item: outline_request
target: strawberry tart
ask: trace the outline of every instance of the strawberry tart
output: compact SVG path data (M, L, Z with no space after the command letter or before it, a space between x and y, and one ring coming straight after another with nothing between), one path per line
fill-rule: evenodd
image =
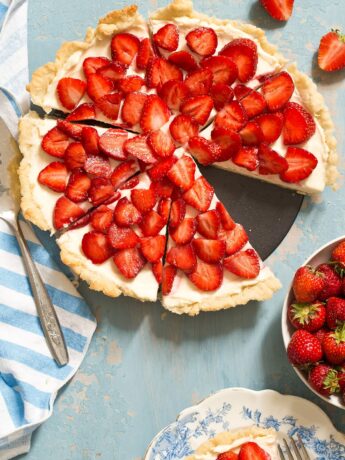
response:
M201 175L197 164L214 166L262 180L306 194L321 192L326 185L335 186L338 173L332 122L322 97L311 80L286 61L266 39L263 31L253 26L209 17L194 11L190 1L174 0L170 5L153 13L147 22L141 17L134 6L111 12L100 20L96 29L89 29L83 42L65 42L56 55L56 59L35 71L28 87L33 102L51 116L43 119L32 111L20 120L20 147L23 157L19 171L22 194L22 209L26 218L42 229L55 233L63 261L93 288L115 297L122 293L143 300L156 300L159 293L164 307L176 313L196 314L203 310L217 310L268 298L280 287L280 283L251 246L246 231L240 223L236 223L215 192L216 184L211 184Z

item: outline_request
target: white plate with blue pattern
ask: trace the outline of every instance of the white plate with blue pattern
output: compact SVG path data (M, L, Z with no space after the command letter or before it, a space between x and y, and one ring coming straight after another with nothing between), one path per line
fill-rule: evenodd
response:
M201 444L221 432L238 428L256 425L265 428L273 428L279 432L279 437L288 436L299 434L307 448L312 459L319 460L345 460L345 436L337 431L325 413L317 406L309 401L299 397L284 395L272 390L255 391L242 388L228 388L208 397L197 405L186 409L178 416L177 420L158 433L151 443L149 447L144 460L176 460L183 459L192 453Z

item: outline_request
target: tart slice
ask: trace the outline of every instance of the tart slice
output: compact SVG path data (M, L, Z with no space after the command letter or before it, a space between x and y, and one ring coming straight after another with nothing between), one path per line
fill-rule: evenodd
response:
M167 173L168 178L176 186L172 199L168 231L168 242L162 279L162 303L165 308L178 314L185 313L193 316L201 311L219 310L246 303L251 300L266 300L281 286L279 282L250 245L248 236L242 225L234 222L224 205L220 202L215 194L214 189L200 173L194 161L189 154L184 153Z
M155 301L161 279L163 257L165 252L166 228L169 206L163 206L149 177L146 173L142 173L126 183L123 189L118 192L117 200L107 205L103 204L88 214L87 223L83 218L80 227L68 230L56 240L60 248L62 261L73 269L83 280L87 281L91 288L102 292L109 296L116 297L122 294L137 298L143 301Z
M221 433L217 435L213 438L199 446L193 454L189 456L186 460L199 460L203 459L212 460L234 460L238 459L265 460L279 460L280 456L278 450L277 433L273 428L265 429L257 427L248 427Z
M44 230L48 230L53 233L66 227L84 215L91 208L98 206L104 202L110 202L117 197L116 190L141 169L137 157L127 155L124 144L135 135L124 130L114 128L110 129L98 128L69 122L65 120L41 119L35 112L31 112L21 119L19 127L19 143L23 158L19 171L22 195L21 207L25 217ZM150 160L156 161L151 154Z

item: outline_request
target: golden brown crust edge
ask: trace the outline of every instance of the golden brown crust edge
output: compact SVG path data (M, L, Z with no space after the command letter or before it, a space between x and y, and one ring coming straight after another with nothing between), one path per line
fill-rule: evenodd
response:
M78 51L82 51L90 48L95 41L103 39L117 31L123 30L131 26L132 24L145 21L137 11L137 6L132 5L119 10L111 11L104 17L100 19L96 29L88 28L84 41L73 41L63 43L58 51L54 62L49 62L33 72L31 80L26 89L30 92L33 103L43 108L47 114L53 109L45 104L45 98L49 86L56 76L59 70L69 58L73 54Z
M217 311L234 307L241 305L244 305L251 301L263 301L271 298L274 292L281 288L281 283L272 273L271 276L263 280L252 286L245 286L239 293L227 295L223 297L217 297L216 293L201 302L181 302L175 305L169 305L165 302L164 297L161 299L163 307L176 314L187 314L193 317L203 311Z

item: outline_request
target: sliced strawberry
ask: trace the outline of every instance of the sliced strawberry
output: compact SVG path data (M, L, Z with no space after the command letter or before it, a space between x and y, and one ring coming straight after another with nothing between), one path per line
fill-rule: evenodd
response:
M244 84L238 83L234 88L234 93L236 97L237 100L240 101L243 99L247 96L251 94L254 90Z
M175 145L170 135L161 130L151 132L148 137L147 141L153 152L156 157L161 158L167 158L172 156L175 150Z
M86 83L80 79L70 78L68 77L60 79L57 85L57 92L60 102L63 106L65 108L72 111L79 102L83 96L85 92L86 88Z
M198 125L190 116L181 114L175 117L170 124L170 132L175 141L182 144L186 143L192 137L196 136L198 133Z
M159 202L157 210L159 215L163 220L166 224L167 223L169 218L171 205L171 198L167 197L162 197Z
M120 163L114 170L110 178L112 184L115 190L117 189L123 184L131 177L139 171L139 167L137 161L133 160L128 160L128 161Z
M203 236L210 239L216 239L217 237L220 224L220 220L219 213L215 210L211 210L200 214L197 217L197 231Z
M136 60L136 64L137 68L141 70L145 70L146 69L149 62L154 56L154 52L152 48L151 42L149 38L145 38L141 40Z
M170 115L170 111L168 107L164 101L159 97L155 95L149 95L146 99L141 116L140 121L140 125L141 129L145 132L154 131L160 129L169 119Z
M189 90L186 85L182 81L176 80L170 80L166 82L162 86L159 91L159 96L164 100L168 107L172 110L179 110L182 102L187 98L189 94Z
M79 169L75 169L71 174L66 188L65 194L67 198L76 203L82 202L87 199L89 190L91 186L91 180L86 173Z
M305 142L312 137L316 129L316 125L314 120L312 116L304 107L297 103L290 102L286 104L284 112L283 141L285 145L298 144Z
M233 255L228 257L224 259L224 267L229 271L242 278L249 279L255 278L259 275L260 269L260 261L258 256L256 252L252 249L246 249L248 250L238 252Z
M153 210L151 210L144 215L142 221L140 225L140 229L142 230L144 236L154 236L158 234L162 229L164 226L166 222L165 220L160 214Z
M265 99L262 94L257 91L251 91L249 94L242 98L240 98L240 101L246 112L249 119L261 114L265 111L267 105Z
M170 62L163 58L157 58L152 59L149 63L146 73L146 80L148 88L159 88L166 82L170 80L183 80L183 75L180 69L176 66Z
M316 167L318 163L317 158L311 153L306 150L300 148L294 147L288 147L287 152L285 158L288 164L288 169L281 173L280 176L281 179L286 182L293 183L299 182L309 177L312 172Z
M226 255L231 255L241 250L245 245L248 241L248 236L245 230L242 225L236 224L232 230L226 230L220 229L218 237L226 242Z
M133 203L140 212L144 214L145 213L151 211L152 209L155 205L156 204L157 198L153 190L149 189L135 189L131 191L131 199Z
M157 161L147 141L147 136L143 135L139 135L134 137L127 140L124 144L123 149L126 154L137 158L142 161L146 164L154 163Z
M238 460L238 454L232 451L228 451L223 453L222 453L218 455L216 460Z
M104 262L112 256L113 250L109 243L107 236L100 232L90 231L83 236L82 243L82 248L83 252L87 258L91 260L95 264L100 264Z
M112 91L113 89L113 83L111 80L107 79L96 73L89 75L87 82L87 86L86 90L89 97L94 101L96 101Z
M124 145L128 138L128 132L124 130L120 129L109 129L104 132L101 136L99 140L99 145L101 152L110 157L118 160L122 160L126 159L126 154L124 150Z
M161 181L153 182L151 183L150 187L155 193L157 197L167 198L171 197L172 194L175 188L173 183L166 177L164 177Z
M69 225L68 226L68 230L71 230L80 228L84 227L90 223L91 213L86 213L86 214Z
M257 47L254 41L246 38L238 38L231 41L223 47L219 54L230 58L234 61L237 66L238 70L238 79L243 83L247 82L253 78L256 72L257 67L258 59Z
M213 82L213 75L210 69L204 68L190 72L185 79L185 83L191 94L193 96L205 95L209 93L211 87Z
M80 141L83 128L83 126L79 124L73 123L72 123L66 119L65 120L59 119L57 121L57 128L65 134L70 137L76 140Z
M258 161L258 148L254 147L243 147L245 146L241 147L239 151L232 156L232 161L238 166L243 167L250 171L254 171L258 166L259 162Z
M154 263L160 260L163 256L165 251L165 246L166 238L163 234L151 237L145 237L141 238L140 243L142 253L148 262Z
M145 82L144 79L139 76L134 75L130 75L119 80L118 83L118 89L124 93L129 93L139 91L144 84L145 86Z
M99 156L88 156L85 162L84 167L85 171L92 176L96 177L107 178L111 175L112 171L109 161L107 158Z
M109 206L104 205L100 205L99 207L94 210L91 214L91 217L90 222L94 230L101 232L107 232L111 225L113 221L113 210L108 207Z
M344 35L338 30L333 30L322 37L319 45L318 56L318 64L321 69L328 72L335 71L339 70L345 67L345 42Z
M114 189L109 179L102 177L97 177L91 180L91 186L88 193L91 201L94 206L98 206L100 204L104 202L112 197L114 193Z
M138 38L132 34L128 33L119 33L114 35L111 41L111 49L112 59L126 65L130 65L136 54L138 53L140 42Z
M220 263L210 264L198 259L196 269L189 276L190 281L199 289L203 291L213 291L217 289L221 286L223 279L223 269Z
M115 87L119 80L125 76L127 70L127 66L119 62L109 62L109 64L97 70L97 74L101 75L102 77L111 81L115 83Z
M282 21L287 21L290 17L292 13L293 8L294 0L260 0L261 3L270 16L277 20Z
M181 50L182 51L177 51L170 54L168 58L169 62L173 63L173 64L187 72L189 72L198 68L198 64L196 62L194 58L189 52Z
M97 70L102 68L110 64L111 61L108 58L104 57L89 57L83 60L83 70L86 77L88 77L92 74L97 72Z
M288 164L285 158L280 155L266 144L262 143L259 148L258 154L259 164L259 174L263 175L274 174L280 174L288 169Z
M158 162L148 170L148 174L151 180L154 181L159 181L163 179L176 161L177 161L177 158L173 156L166 158Z
M166 266L163 268L162 279L162 293L163 295L167 295L171 292L176 274L177 270L176 267L169 265L170 266Z
M263 139L263 134L259 125L257 122L252 120L248 122L245 126L239 133L241 137L242 141L243 146L259 146L259 145Z
M69 144L69 136L62 132L58 127L54 127L46 133L42 140L41 146L44 151L50 155L59 158L63 158L65 151Z
M203 96L199 96L191 97L185 100L181 105L180 109L183 114L188 115L195 121L200 125L204 125L207 121L213 108L213 99L209 96L205 95Z
M232 130L238 132L244 127L247 122L248 118L246 113L243 107L240 102L236 101L232 101L224 106L217 114L215 118L215 127L221 127Z
M52 190L58 192L64 192L66 185L66 181L68 173L66 166L60 162L54 161L49 164L43 169L41 171L38 176L38 182L41 184L46 186Z
M218 201L216 205L216 209L220 218L221 223L223 228L226 230L232 230L234 229L236 225L234 221L231 217L224 205L220 202Z
M140 181L138 176L135 176L130 179L121 186L120 185L119 190L128 190L134 188L138 185Z
M130 279L134 279L145 265L145 260L142 255L138 248L132 247L134 248L128 248L116 251L113 257L113 261L120 272L125 278Z
M196 231L196 219L187 217L183 219L181 223L176 227L170 230L170 235L177 244L182 245L189 243L192 239Z
M198 238L193 240L193 247L197 256L202 260L209 263L215 263L220 261L224 257L226 245L225 241L221 240L207 239L202 238Z
M235 154L238 152L242 145L241 136L237 132L221 127L217 127L212 130L211 135L212 140L219 146L221 150L221 154L218 159L219 162L228 160Z
M120 227L114 223L110 227L108 232L108 236L110 243L114 249L127 249L135 247L139 243L139 238L135 232L132 229L124 227Z
M81 139L83 147L88 155L98 155L99 153L99 135L96 129L92 127L88 126L83 128L81 135Z
M279 137L282 131L283 125L283 115L278 112L273 114L263 114L258 116L253 119L260 127L261 131L263 135L263 142L270 144L276 141Z
M161 260L159 260L159 261L153 264L152 265L152 271L158 284L160 284L162 283L163 265Z
M187 190L191 188L194 182L194 177L196 169L195 163L191 157L185 155L179 159L173 166L170 170L167 175L170 180L177 186L183 190Z
M61 196L56 202L55 207L53 213L53 221L54 227L58 230L63 228L67 226L81 217L85 214L84 210L64 196Z
M142 215L134 205L129 201L127 197L123 197L118 201L114 210L114 220L117 225L121 227L128 227L132 225L139 224L142 219Z
M83 103L77 107L67 116L66 120L69 121L73 121L90 120L95 119L96 115L95 108L93 104L91 103Z
M103 201L102 205L109 205L117 201L121 196L120 192L119 191L115 191L112 196L109 198Z
M222 83L218 83L211 86L209 93L213 100L215 109L217 110L221 110L225 105L225 104L229 103L233 100L234 94L233 89L229 86Z
M205 166L209 165L219 160L222 155L222 151L219 145L215 142L206 139L200 136L196 136L189 139L188 146L188 150L197 160L201 164Z
M191 244L182 245L173 247L167 252L166 261L170 264L186 272L190 272L194 270L196 266L197 262L196 258L195 253Z
M195 29L194 29L187 34L185 38L189 48L194 52L201 56L208 56L213 55L217 47L218 41L216 34L212 28L204 27L200 27Z
M110 94L106 94L102 97L96 100L95 104L98 109L108 118L112 120L116 120L119 114L120 106L122 99L122 94L118 92Z
M173 201L171 205L170 213L169 226L170 228L174 228L178 226L183 220L185 217L186 210L186 206L185 201L181 198L178 199Z
M121 112L121 117L124 122L130 127L137 125L140 121L141 116L142 112L146 99L147 95L139 92L137 93L127 94L124 101Z
M168 51L174 51L177 49L179 40L179 32L177 26L174 24L167 24L160 28L153 36L153 40L156 45L161 48Z
M278 74L266 80L261 88L264 97L267 103L269 110L273 111L281 109L290 99L294 91L294 83L289 73L283 71Z
M64 162L66 166L69 170L72 170L76 168L83 168L87 157L86 153L84 148L80 142L72 142L67 148L65 152L64 161Z
M225 56L212 56L201 61L201 65L202 67L210 69L213 75L213 83L216 84L220 83L230 85L236 80L238 76L238 72L237 65L229 58Z
M203 176L200 176L194 183L192 187L182 195L187 204L193 207L199 211L203 212L207 211L211 203L214 193L214 189Z

